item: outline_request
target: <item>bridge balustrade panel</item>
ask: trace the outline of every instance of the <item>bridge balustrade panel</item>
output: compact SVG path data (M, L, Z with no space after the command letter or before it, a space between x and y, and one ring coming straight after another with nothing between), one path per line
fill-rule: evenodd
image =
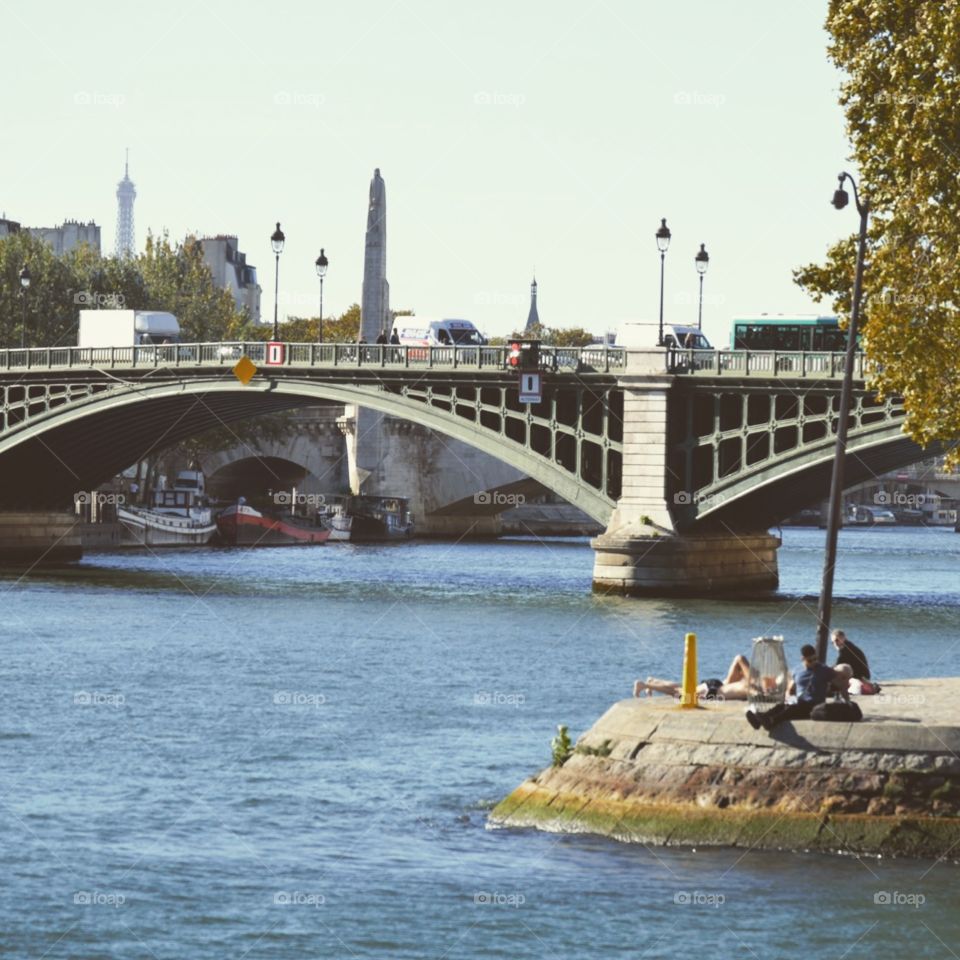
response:
M668 459L668 500L675 505L679 526L688 527L713 515L723 517L734 500L748 498L750 482L761 484L813 463L829 466L836 440L840 399L838 382L812 381L802 389L794 382L773 380L757 386L742 382L723 388L719 380L701 384L691 379L673 392ZM848 450L872 439L884 440L899 437L905 412L900 398L892 397L882 401L861 382L855 390L848 425ZM779 520L795 511L790 506L771 505L769 515ZM825 497L826 491L811 485L808 502L799 504L798 509Z

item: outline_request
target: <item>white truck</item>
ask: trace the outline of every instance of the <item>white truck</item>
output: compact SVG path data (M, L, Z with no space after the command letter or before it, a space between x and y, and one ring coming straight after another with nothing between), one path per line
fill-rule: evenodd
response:
M180 328L177 318L171 313L158 311L115 310L79 310L78 347L121 347L180 343Z

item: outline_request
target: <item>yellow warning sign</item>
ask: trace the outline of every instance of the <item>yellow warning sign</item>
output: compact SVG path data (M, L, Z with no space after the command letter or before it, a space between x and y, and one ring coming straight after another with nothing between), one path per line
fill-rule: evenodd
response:
M257 367L245 354L237 363L233 368L233 373L242 384L247 385L257 373Z

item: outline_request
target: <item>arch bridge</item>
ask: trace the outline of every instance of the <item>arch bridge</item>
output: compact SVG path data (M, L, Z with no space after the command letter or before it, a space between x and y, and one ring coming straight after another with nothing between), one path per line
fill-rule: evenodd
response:
M542 347L542 402L520 404L517 378L502 347L419 347L354 344L285 344L280 363L267 364L266 345L261 342L98 348L49 348L0 351L0 510L67 508L76 492L93 488L151 452L207 429L260 414L314 404L356 404L417 422L499 457L577 506L608 528L597 542L600 587L635 592L690 592L690 582L706 581L705 592L727 589L737 576L709 572L739 569L741 582L775 583L775 552L765 528L826 496L833 457L842 365L842 355ZM849 485L930 455L902 435L903 407L898 399L876 400L861 356L849 433L846 474ZM679 576L684 565L657 559L667 542L711 555L702 575ZM760 573L734 548L735 560L717 559L733 542L757 540ZM249 357L257 371L245 386L232 371L240 357ZM652 578L640 568L645 561L674 579Z

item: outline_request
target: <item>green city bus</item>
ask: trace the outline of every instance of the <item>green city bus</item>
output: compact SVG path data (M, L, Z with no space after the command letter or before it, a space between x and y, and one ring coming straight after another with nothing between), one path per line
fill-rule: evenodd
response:
M774 351L842 352L846 350L846 332L840 328L837 316L762 314L758 316L734 319L731 334L731 350Z

